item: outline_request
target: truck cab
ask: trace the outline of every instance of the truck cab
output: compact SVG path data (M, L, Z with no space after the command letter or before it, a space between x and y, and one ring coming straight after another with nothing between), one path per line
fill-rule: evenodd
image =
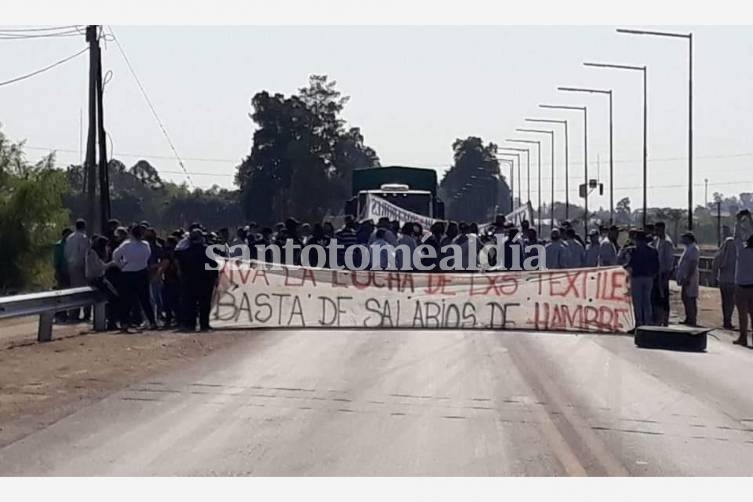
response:
M429 218L444 219L444 203L437 198L437 175L436 170L397 166L389 166L354 170L352 181L352 198L345 203L345 213L359 217L365 208L367 196L371 195L382 198L403 209Z

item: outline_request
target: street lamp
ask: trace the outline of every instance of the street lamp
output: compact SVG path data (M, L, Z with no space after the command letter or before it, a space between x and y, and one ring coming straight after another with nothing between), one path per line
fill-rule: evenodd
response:
M638 71L643 72L643 210L642 225L645 229L647 222L647 66L637 66L613 64L601 63L593 63L585 62L583 66Z
M498 160L511 163L510 168L510 184L511 212L514 207L514 187L514 178L513 173L514 163L512 159L498 158ZM519 174L517 183L518 185L518 191L521 182L520 179L520 154L518 153L499 152L498 155L501 156L511 156L516 158L518 167L518 174Z
M584 229L585 237L587 240L588 228L588 218L589 214L588 207L588 155L588 139L587 116L587 106L581 106L555 105L541 104L540 103L539 108L580 111L583 113L584 135L584 177L585 181L584 212Z
M607 90L586 88L564 87L558 87L558 90L569 92L592 93L607 95L609 99L609 163L610 183L609 187L610 197L610 225L613 224L614 215L614 211L613 160L613 92L611 89Z
M535 140L513 139L507 139L506 141L513 143L531 144L535 144L537 147L538 171L538 204L537 217L538 221L537 228L539 235L541 234L541 141ZM529 194L529 202L530 200L530 192ZM530 182L529 187L530 189Z
M515 131L536 134L545 134L549 135L551 147L550 149L551 159L551 190L550 213L550 229L554 229L554 204L555 200L554 197L555 169L554 164L555 152L554 131L552 130L529 129L525 128L519 128Z
M525 153L527 161L527 196L529 202L530 200L530 166L531 168L530 159L530 151L528 148L508 147L501 147L497 150L504 150L508 151ZM521 191L522 179L520 169L520 161L518 167L518 181L517 185L518 189L518 193L519 205L522 200Z
M565 145L564 149L565 155L565 220L569 219L569 180L568 182L569 169L568 122L567 120L545 119L526 118L525 121L536 123L561 124L564 125L565 141Z
M693 186L693 37L692 33L681 33L639 30L625 29L617 29L618 33L637 35L644 35L674 38L685 38L688 42L688 63L689 67L688 74L688 97L689 101L688 108L688 174L689 178L688 193L688 228L691 232L693 228L693 194L692 190Z
M509 163L510 171L510 212L512 212L514 205L514 197L513 193L514 179L513 174L515 162L511 159L507 159L501 158L503 159L498 159L502 162ZM520 161L519 156L518 158L518 164Z

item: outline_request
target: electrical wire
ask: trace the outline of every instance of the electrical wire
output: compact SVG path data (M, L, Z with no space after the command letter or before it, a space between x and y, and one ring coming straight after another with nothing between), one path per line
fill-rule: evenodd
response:
M0 32L22 33L27 32L39 32L50 31L63 30L78 29L80 25L68 25L64 26L43 27L25 28L0 28Z
M79 30L70 30L58 32L25 34L0 31L0 40L18 40L27 39L50 38L80 36Z
M194 187L193 181L180 156L165 127L140 80L137 75L117 37L111 27L108 27L109 31L125 62L139 89L168 143L175 156L175 158L183 171L190 186Z
M80 51L74 54L40 69L30 73L8 80L0 82L0 86L11 84L34 76L44 72L71 60L87 51L88 51L88 46Z
M237 159L219 158L191 157L182 157L185 160L201 162L224 163L228 163L239 164L241 161ZM159 159L170 160L174 160L174 156L148 154L144 153L119 153L120 157L143 158ZM51 147L37 146L30 146L26 145L25 148L34 150L47 151L56 151L68 153L78 153L78 150Z

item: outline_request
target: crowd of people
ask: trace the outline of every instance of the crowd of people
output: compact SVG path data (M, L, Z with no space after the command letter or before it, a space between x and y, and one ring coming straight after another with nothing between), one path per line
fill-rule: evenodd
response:
M262 227L252 223L236 228L232 236L227 227L212 233L197 223L163 236L146 221L126 227L116 220L111 220L104 235L88 236L85 220L77 220L74 229L65 229L55 248L55 272L59 288L93 285L108 297L108 324L111 329L172 327L189 331L210 329L209 316L213 291L218 277L217 264L207 252L208 245L221 249L220 256L239 257L244 246L248 258L269 262L278 259L269 248L293 243L297 250L290 264L301 265L301 249L308 246L326 248L334 241L339 246L334 257L326 252L323 267L347 267L346 253L355 251L351 264L358 268L386 269L390 263L400 270L420 270L410 261L415 254L395 252L402 247L413 250L424 244L436 251L428 263L428 270L442 272L440 264L449 244L459 246L463 270L479 271L475 264L485 262L504 270L517 269L530 252L526 250L534 244L543 246L544 255L539 257L547 269L571 269L622 265L629 273L636 325L669 325L669 281L674 278L680 286L685 315L683 323L697 326L697 300L699 293L699 250L693 232L684 233L680 239L684 249L677 265L674 258L675 245L667 234L665 223L657 222L642 229L621 229L616 226L600 226L590 231L584 240L567 220L551 230L548 240L541 239L528 220L515 225L500 214L491 224L437 221L426 230L418 223L391 221L387 218L357 221L353 216L345 216L343 225L338 229L329 221L311 224L291 218L272 227ZM740 338L737 343L747 344L748 320L753 310L753 228L749 211L738 214L735 232L722 246L714 263L722 294L725 328L731 328L732 309L736 306L740 316ZM90 319L90 311L58 313L59 322ZM498 258L488 243L502 243L502 256ZM357 252L367 246L378 251L362 256ZM620 243L621 233L627 231L627 241Z
M106 234L87 236L86 221L77 220L74 229L65 229L55 246L54 259L57 288L79 287L90 285L101 291L107 298L107 327L127 332L143 327L153 329L173 327L185 331L208 330L212 296L218 275L216 262L211 259L206 251L209 242L207 233L197 225L187 231L177 230L164 238L158 236L157 231L146 222L124 227L116 220L110 220ZM59 312L56 317L59 322L71 322L88 321L92 315L90 309L79 309L68 312Z

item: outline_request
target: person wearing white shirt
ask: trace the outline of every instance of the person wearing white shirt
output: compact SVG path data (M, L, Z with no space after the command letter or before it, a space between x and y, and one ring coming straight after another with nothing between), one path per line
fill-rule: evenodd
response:
M131 231L131 236L118 247L113 253L113 260L121 269L121 273L119 292L122 298L121 327L127 329L132 308L138 303L143 311L149 323L149 329L157 329L155 318L154 308L150 299L148 262L151 255L151 250L149 244L143 240L144 227L137 225Z
M685 319L680 323L692 326L697 326L697 300L699 293L699 276L698 269L700 253L696 241L694 234L691 232L686 232L681 237L681 243L686 247L679 260L676 273L676 280L678 285L681 286L681 297L685 311Z
M66 263L70 288L83 287L88 285L85 272L85 259L90 246L89 238L86 233L86 222L82 219L78 219L75 224L75 231L66 237L64 248L64 255ZM68 313L69 320L75 321L79 320L79 309L74 309ZM82 321L89 321L91 312L91 307L85 307Z

